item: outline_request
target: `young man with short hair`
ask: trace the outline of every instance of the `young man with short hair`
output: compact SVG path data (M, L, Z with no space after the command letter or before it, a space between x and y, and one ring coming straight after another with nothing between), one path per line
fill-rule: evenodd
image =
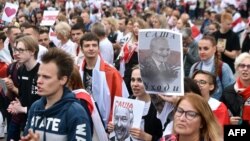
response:
M93 97L96 102L105 125L105 127L107 127L107 123L111 120L112 112L112 106L114 99L115 96L126 97L130 96L129 95L126 86L119 72L112 66L104 61L99 55L100 48L99 45L99 40L97 36L95 34L91 33L87 33L81 38L80 42L82 51L85 57L80 66L80 72L85 88Z
M74 24L71 28L71 37L73 42L77 45L76 50L76 58L75 62L76 64L80 64L82 61L84 56L81 50L80 40L83 35L84 35L85 31L85 30L82 24L76 23L78 24Z
M29 35L37 41L38 41L39 37L39 31L37 27L28 23L24 23L21 28L23 28L23 29L22 33L26 35ZM37 61L39 62L42 55L46 52L47 52L47 48L41 45L39 45L38 56L38 57Z
M62 50L58 48L51 48L48 52L43 55L41 59L41 63L40 67L38 71L37 86L37 94L43 97L35 102L30 108L26 126L24 132L25 137L22 137L23 141L33 139L34 131L36 135L40 136L40 140L47 140L70 141L81 140L92 141L91 132L90 121L86 111L77 101L73 92L66 87L65 87L73 70L74 62L72 58L69 54ZM33 129L33 132L30 130L28 134L28 129Z
M39 64L36 59L37 59L38 51L38 43L35 39L30 36L24 36L19 38L15 41L17 46L13 48L13 52L19 63L24 65L19 67L17 71L18 83L18 93L19 99L12 101L7 110L13 115L15 115L12 119L9 125L8 132L7 140L13 139L14 140L19 140L20 136L20 130L23 129L26 121L26 118L27 112L29 108L33 102L40 98L40 97L37 93L37 88L36 77L39 66Z

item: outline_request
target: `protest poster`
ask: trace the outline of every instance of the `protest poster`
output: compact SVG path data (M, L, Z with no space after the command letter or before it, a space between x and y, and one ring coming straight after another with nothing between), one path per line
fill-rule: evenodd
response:
M40 24L42 26L53 26L59 13L59 11L51 11L45 10L43 14L43 18Z
M125 98L121 97L115 97L113 105L113 110L112 121L114 125L114 131L109 135L110 141L116 141L120 140L127 141L138 141L132 137L129 133L130 128L141 128L142 117L144 108L145 102L143 101L132 99Z
M6 3L3 11L2 20L8 22L12 22L13 18L15 17L19 6L16 4L11 3L7 2Z
M147 93L154 94L177 95L184 95L184 79L183 68L182 38L182 34L166 29L140 29L139 32L138 44L139 48L138 52L140 68L142 79Z

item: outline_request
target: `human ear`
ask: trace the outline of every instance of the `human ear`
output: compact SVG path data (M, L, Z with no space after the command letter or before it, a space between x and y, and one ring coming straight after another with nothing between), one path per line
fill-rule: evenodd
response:
M68 77L66 76L62 76L60 79L60 84L64 86L67 82L68 81Z

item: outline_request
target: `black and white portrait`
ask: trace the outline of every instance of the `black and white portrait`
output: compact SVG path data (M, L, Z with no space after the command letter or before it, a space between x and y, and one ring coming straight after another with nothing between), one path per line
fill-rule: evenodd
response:
M140 128L141 124L141 120L145 103L142 101L131 99L119 97L115 97L114 102L113 111L113 115L112 119L114 126L114 132L111 133L109 139L110 137L110 141L138 141L132 137L129 132L130 128Z
M140 30L139 35L139 60L142 79L144 83L146 91L150 93L164 93L172 95L173 94L181 94L183 85L183 71L182 52L181 35L165 29L157 30L146 29L144 30Z

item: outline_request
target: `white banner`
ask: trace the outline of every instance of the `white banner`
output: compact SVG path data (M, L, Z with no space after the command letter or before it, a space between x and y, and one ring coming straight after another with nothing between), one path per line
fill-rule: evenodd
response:
M50 26L54 25L54 24L59 13L59 11L44 11L43 16L43 18L40 24L42 26Z

